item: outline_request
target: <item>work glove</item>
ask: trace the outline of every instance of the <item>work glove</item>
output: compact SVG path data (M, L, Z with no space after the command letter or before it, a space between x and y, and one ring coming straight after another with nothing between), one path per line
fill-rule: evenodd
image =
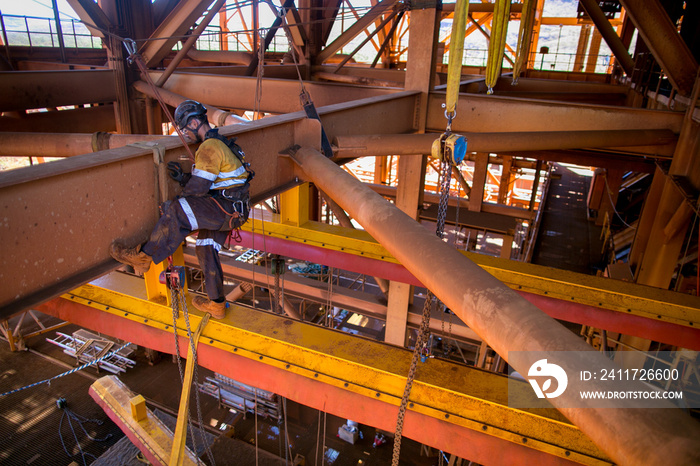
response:
M179 163L175 161L170 161L167 165L168 174L172 179L180 184L183 188L187 183L191 177L191 173L184 173Z

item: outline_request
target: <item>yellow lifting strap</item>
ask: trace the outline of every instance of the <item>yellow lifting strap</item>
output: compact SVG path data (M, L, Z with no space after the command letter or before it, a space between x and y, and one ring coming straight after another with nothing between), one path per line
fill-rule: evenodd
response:
M209 319L210 314L206 313L202 318L196 331L192 336L193 342L188 347L188 353L179 407L176 428L174 434L169 466L178 466L182 465L185 456L184 452L186 443L187 426L189 407L190 393L192 386L192 382L196 360L193 353L193 345L195 352L197 347L200 336Z
M488 51L488 58L485 83L488 89L487 94L493 94L493 89L501 73L501 69L502 65L511 5L510 0L496 0L494 10L494 14Z
M517 45L516 50L517 55L513 70L512 84L517 85L518 80L523 64L527 57L531 42L535 16L535 12L537 1L535 0L523 0L522 12Z
M454 13L450 42L450 46L448 68L445 113L454 115L457 103L461 78L464 43L466 31L466 21L468 14L469 0L457 0Z

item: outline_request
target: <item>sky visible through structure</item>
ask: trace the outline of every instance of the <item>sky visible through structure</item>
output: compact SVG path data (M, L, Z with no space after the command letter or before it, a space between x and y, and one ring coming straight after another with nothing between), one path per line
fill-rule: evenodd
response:
M549 53L543 62L539 55L537 67L542 66L546 69L555 69L564 70L569 68L577 47L580 27L572 26L543 25L541 29L538 43L533 46L533 51L539 51L542 46L549 47ZM0 10L3 15L33 16L53 19L53 12L50 0L0 0ZM576 16L578 0L546 0L543 15L550 18L555 17L571 18ZM465 43L467 58L472 57L475 62L466 64L476 64L480 60L485 60L485 54L488 47L486 38L477 31L469 36ZM65 0L57 0L62 22L77 18L77 16ZM520 21L510 21L508 30L507 43L515 50ZM376 51L370 42L356 56L357 61L372 62ZM260 8L260 21L261 27L272 23L274 17L271 9L261 3ZM360 15L371 6L369 0L350 0ZM338 13L347 19L343 22L344 29L354 22L354 17L346 6ZM362 34L343 48L342 52L349 54L366 36ZM446 37L451 27L451 19L442 21L440 37ZM229 29L233 31L244 29L239 20L229 23ZM607 46L603 41L600 50L599 57L606 57L611 54ZM331 40L341 32L341 21L337 20L332 32ZM280 41L285 44L284 35L278 31ZM273 0L276 6L280 4L280 0ZM598 72L605 71L599 67ZM7 29L11 29L10 22Z

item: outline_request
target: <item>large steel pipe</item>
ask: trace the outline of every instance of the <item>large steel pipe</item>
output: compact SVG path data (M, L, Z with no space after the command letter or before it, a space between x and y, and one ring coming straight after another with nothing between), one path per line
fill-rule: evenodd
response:
M207 117L210 123L216 126L223 126L240 123L249 121L228 111L222 110L202 102L207 109ZM161 88L159 88L158 93L165 103L173 107L177 107L182 102L188 98ZM137 81L133 83L133 87L140 92L146 95L157 99L156 92L149 84L144 81Z
M347 228L355 229L355 227L347 213L330 197L321 191L321 196L327 205L336 217L340 225ZM373 277L378 287L384 295L388 295L389 289L389 284L388 280L378 277Z
M0 87L3 91L0 95L0 112L18 110L48 108L71 105L110 103L116 100L114 70L71 70L69 71L20 71L0 72Z
M671 130L622 130L600 131L561 131L541 132L459 133L467 138L469 152L491 152L534 151L591 148L645 146L675 144L678 138ZM341 158L351 158L367 156L429 154L433 143L439 135L433 133L426 134L339 136L333 140L338 149L334 156Z
M403 83L400 82L383 80L369 77L341 74L326 72L317 72L313 74L313 78L334 82L365 85L370 86L375 86L395 88L399 88L403 87Z
M249 65L253 57L250 52L228 51L211 51L192 49L187 53L188 57L194 60L203 62L226 63L230 64Z
M7 113L0 117L0 127L3 131L12 132L34 132L38 128L46 132L55 132L90 133L98 131L116 131L115 113L114 106L110 104L78 109L25 114Z
M527 374L530 368L541 356L530 352L545 351L549 354L548 361L562 367L570 375L568 389L560 396L548 400L619 464L699 464L700 456L697 440L700 436L700 424L668 402L664 410L649 409L644 403L631 400L617 400L614 407L602 409L579 399L578 392L585 390L606 390L600 381L583 382L572 377L585 366L612 371L620 368L564 327L438 238L432 233L315 150L305 147L291 154L307 178L332 197L402 264L464 322L477 333L519 373ZM648 390L641 382L629 382L623 389L639 391Z
M171 138L175 136L133 135L125 135L102 132L92 133L34 133L0 132L0 156L21 157L33 156L50 157L69 157L98 151L123 147L133 143L155 140L165 138Z

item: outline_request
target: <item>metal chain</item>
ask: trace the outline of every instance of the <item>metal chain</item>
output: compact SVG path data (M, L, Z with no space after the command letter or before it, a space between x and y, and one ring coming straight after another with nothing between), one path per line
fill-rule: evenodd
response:
M181 385L184 385L184 371L182 365L182 359L180 353L179 339L178 332L177 321L180 311L181 303L178 290L171 288L171 300L173 323L173 328L175 341L176 357L181 383ZM194 450L196 451L196 441L194 435L193 425L189 409L187 414L188 418L188 426L193 443Z
M265 39L263 35L259 33L258 56L258 62L256 80L256 85L254 97L254 118L260 118L260 110L262 95L262 84L264 73L264 43ZM262 32L262 29L259 31Z
M392 459L392 466L398 466L401 446L403 425L405 414L417 367L417 363L428 339L430 315L433 302L433 294L428 290L423 310L422 318L417 340L413 352L408 374L407 381L399 409L397 420L397 425L394 439Z
M444 314L444 310L443 308L443 312L440 313L441 319L441 333L443 336L444 339L445 331L445 323Z
M280 301L281 297L280 292L280 275L276 269L274 275L275 279L274 286L274 292L273 296L274 300L274 311L276 314L280 314Z
M392 462L392 466L398 466L401 446L403 425L406 410L412 386L417 368L417 363L422 351L426 350L427 343L429 338L429 329L431 309L435 300L432 292L427 290L426 298L417 340L414 348L407 378L407 381L400 405L399 410L393 448ZM447 205L451 175L451 162L447 160L443 160L441 167L440 199L436 231L436 235L442 239L444 232L444 228L447 210Z
M186 325L187 334L189 339L193 357L194 378L193 379L195 386L195 398L199 427L200 437L204 446L211 465L215 466L215 461L209 445L205 436L201 405L199 391L196 386L196 382L199 380L198 373L198 365L197 354L189 320L189 316L185 294L182 290L171 289L173 318L173 322L178 368L180 373L181 383L184 384L184 374L181 360L179 344L179 338L177 332L177 320L180 310L182 310ZM196 438L194 434L193 425L190 411L188 409L188 424L192 441L193 451L197 452L197 445Z
M286 314L286 312L284 309L285 291L284 289L285 285L284 276L283 274L280 278L280 307L281 305L280 313L282 314Z
M451 161L447 160L447 157L443 157L441 164L440 197L437 220L436 235L442 240L444 233L444 229L447 213L449 195L449 191L451 180L451 168L452 164Z
M187 331L193 356L193 360L195 393L195 400L199 425L200 437L205 447L206 453L211 465L215 466L215 461L209 445L205 436L199 390L197 389L196 384L199 379L198 374L198 360L197 351L195 346L195 342L193 337L189 320L189 314L187 311L187 304L185 294L181 289L179 295L182 309L186 324ZM196 451L195 439L193 435L193 443L194 451Z
M452 333L453 317L454 313L450 310L448 316L449 320L448 335L451 340L452 338Z

